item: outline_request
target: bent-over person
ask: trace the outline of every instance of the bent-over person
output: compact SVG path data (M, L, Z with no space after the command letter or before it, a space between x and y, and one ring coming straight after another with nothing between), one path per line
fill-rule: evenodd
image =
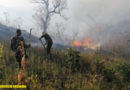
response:
M46 47L47 53L48 54L50 54L50 50L53 44L53 42L51 38L47 33L43 32L41 37L38 39L41 40L44 36L44 38L46 42L46 43L42 45L45 46L47 44L47 49Z

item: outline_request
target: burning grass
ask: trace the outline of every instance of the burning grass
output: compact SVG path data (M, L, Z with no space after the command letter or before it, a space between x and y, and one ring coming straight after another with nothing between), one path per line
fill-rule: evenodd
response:
M85 53L79 53L79 58L76 57L76 56L67 56L68 52L57 51L53 51L53 53L51 56L47 56L45 52L42 48L34 47L32 47L26 51L29 57L29 59L27 59L27 73L26 73L24 78L24 82L26 82L28 87L32 90L128 90L130 89L129 84L129 63L130 63L127 59L127 62L122 56L122 58L117 55L116 55L112 57L106 54L103 54L98 51L100 50L98 50L94 53L87 52ZM18 64L15 59L14 54L9 48L9 46L7 42L3 42L5 43L3 49L3 56L1 60L0 58L0 81L1 85L6 85L8 84L13 85L17 85L18 83L18 78L17 80L18 72L20 72L16 70L18 66ZM67 58L70 61L75 59L75 57L80 61L78 63L80 67L77 68L75 72L72 72L72 68L68 68L65 62L66 62ZM76 52L74 48L72 53L73 55L73 52Z

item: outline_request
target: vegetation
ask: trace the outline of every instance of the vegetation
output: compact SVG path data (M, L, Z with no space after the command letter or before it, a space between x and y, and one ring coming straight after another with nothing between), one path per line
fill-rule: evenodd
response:
M39 47L32 47L26 51L29 57L27 60L27 73L25 73L28 89L33 90L129 90L130 88L129 82L130 80L130 66L129 61L117 56L118 55L112 56L110 56L106 54L102 54L99 49L94 53L88 52L84 53L80 53L75 50L74 48L70 48L65 52L59 51L61 50L52 51L52 55L51 56L47 56L44 49ZM4 47L2 48L3 50L2 57L0 60L0 84L3 85L17 85L18 83L18 78L17 78L19 70L17 70L18 66L18 64L15 59L14 54L10 49L9 47L9 43L6 41L1 41L1 42Z

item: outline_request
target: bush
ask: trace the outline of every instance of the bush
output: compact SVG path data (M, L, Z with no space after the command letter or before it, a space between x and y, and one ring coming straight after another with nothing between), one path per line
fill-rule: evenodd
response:
M79 61L80 56L79 55L80 52L77 51L73 48L69 48L68 50L66 64L67 68L69 68L73 71L71 72L75 72L78 68L79 69L80 66Z
M100 55L100 53L98 49L97 49L95 53L96 58L95 59L94 64L95 64L97 68L97 72L98 74L100 63L100 58L101 60Z
M130 81L130 64L122 63L121 63L117 66L117 70L118 69L120 74L121 74L123 81Z
M108 80L106 81L108 82L112 82L115 78L115 71L112 69L105 69L104 74L104 79Z

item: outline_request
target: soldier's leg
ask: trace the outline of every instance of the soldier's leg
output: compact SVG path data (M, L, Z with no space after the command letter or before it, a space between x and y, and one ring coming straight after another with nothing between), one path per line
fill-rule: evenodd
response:
M16 50L15 53L16 60L19 64L19 68L21 68L21 58L20 54L21 54L20 50Z
M47 46L46 51L47 49L47 54L51 53L50 52L49 47L50 46L48 42Z
M50 51L52 44L50 41L47 45L47 54L50 54Z
M20 56L16 56L16 59L19 64L19 68L21 68L21 57Z
M26 53L26 49L25 52L25 57L27 60L28 56Z

